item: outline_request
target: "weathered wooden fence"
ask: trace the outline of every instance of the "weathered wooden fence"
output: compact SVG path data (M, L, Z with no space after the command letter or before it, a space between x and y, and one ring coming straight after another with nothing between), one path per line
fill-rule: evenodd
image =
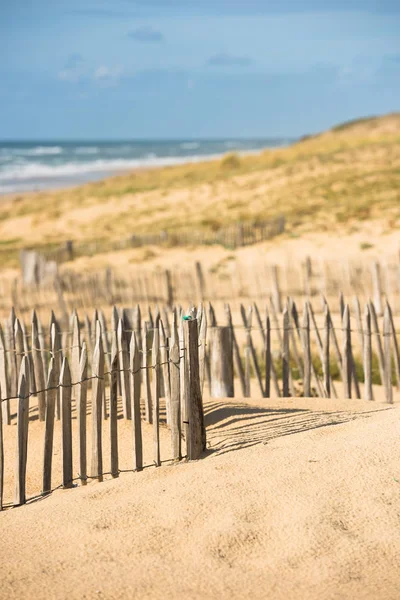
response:
M12 304L21 315L29 313L34 305L38 314L56 307L64 315L75 309L82 311L111 307L115 304L126 306L137 304L166 304L171 307L176 304L194 304L210 301L217 305L228 301L237 308L241 302L250 300L264 303L272 298L277 311L281 314L286 297L290 297L298 303L313 299L315 313L321 313L327 300L333 313L338 313L340 309L340 289L344 297L357 296L362 303L373 299L377 315L382 315L385 299L389 301L394 315L400 314L400 261L397 255L389 261L353 261L349 262L312 260L294 261L279 265L270 264L262 260L252 260L250 265L242 259L234 260L235 256L228 256L208 270L199 261L190 266L186 264L169 269L144 267L108 268L102 272L84 273L62 270L52 281L38 285L24 285L20 279L0 278L0 316L6 316Z
M363 398L371 402L382 388L386 402L394 402L393 388L400 386L400 363L397 332L390 303L384 302L380 316L375 302L367 301L362 315L358 298L349 306L341 294L339 315L334 315L326 301L322 314L317 315L310 300L305 301L300 312L294 299L288 298L280 314L272 299L262 311L255 302L234 312L228 303L220 314L211 304L188 309L165 307L154 311L150 306L118 309L114 306L108 320L102 311L79 318L76 310L57 319L53 311L46 327L34 311L29 329L13 310L0 330L0 383L1 401L0 442L0 497L3 498L3 428L16 421L17 448L15 475L14 505L25 503L29 421L35 415L43 425L43 467L42 494L52 489L52 461L55 422L60 421L62 449L62 487L70 487L76 480L84 485L88 478L101 480L105 474L103 445L104 423L108 421L110 475L118 477L118 412L132 424L133 446L132 470L143 469L142 417L153 426L153 464L161 465L160 440L160 406L165 413L163 420L170 430L171 460L179 460L185 451L188 459L198 458L204 449L206 439L203 414L202 390L206 388L211 397L260 397L315 396L329 398ZM72 451L72 415L77 419L79 474L74 478ZM87 465L87 426L88 412L91 416L91 464ZM30 398L37 397L37 409L30 410Z
M131 471L141 471L145 466L143 458L142 414L153 430L153 464L161 467L160 424L165 423L170 431L170 450L167 454L173 461L198 459L204 451L206 444L200 376L200 366L204 360L204 352L199 351L199 315L183 317L173 312L167 340L163 323L158 315L149 327L147 322L135 332L127 320L129 312L114 310L110 331L102 314L95 314L92 322L87 320L83 336L76 311L71 315L69 331L61 331L60 324L52 312L47 335L37 316L33 312L30 335L13 310L5 325L5 336L0 328L0 375L1 397L0 426L0 509L3 508L4 486L4 465L3 426L11 425L16 418L16 448L13 502L8 505L17 506L26 503L27 460L29 449L29 421L34 417L43 423L43 457L41 494L46 495L57 487L70 488L77 482L85 485L88 479L102 480L107 473L116 478L120 474L118 447L118 405L121 397L123 418L132 422L133 452ZM62 462L61 484L53 487L54 471L53 467L55 422L60 421ZM73 412L77 423L79 475L73 476ZM109 422L109 469L106 474L103 440L105 420ZM87 437L91 438L90 466L88 462ZM160 398L164 398L164 417L160 413ZM88 436L88 415L91 415L91 436ZM37 406L32 410L30 400L37 397Z
M284 232L286 219L282 216L269 220L244 223L235 223L228 226L215 229L204 228L187 230L183 229L175 231L162 231L158 233L135 234L123 239L113 240L108 239L89 242L78 242L68 241L58 247L41 251L46 260L51 260L60 263L69 261L81 256L91 256L95 254L117 251L146 246L177 247L199 245L219 245L233 249L259 243L270 239Z

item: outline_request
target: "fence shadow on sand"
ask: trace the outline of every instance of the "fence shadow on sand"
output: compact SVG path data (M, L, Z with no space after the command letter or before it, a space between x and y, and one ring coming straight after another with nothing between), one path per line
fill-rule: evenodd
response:
M303 408L263 408L235 402L208 402L205 408L205 420L207 428L208 453L219 456L230 452L252 447L259 444L266 444L273 439L319 428L342 424L360 418L367 418L373 413L383 410L390 410L390 407L359 411L337 411L315 410Z

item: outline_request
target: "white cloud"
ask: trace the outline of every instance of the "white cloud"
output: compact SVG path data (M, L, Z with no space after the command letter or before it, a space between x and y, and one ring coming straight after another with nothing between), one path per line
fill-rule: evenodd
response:
M119 78L122 73L122 67L110 67L102 65L95 69L93 76L95 80L100 81L106 81L115 80Z

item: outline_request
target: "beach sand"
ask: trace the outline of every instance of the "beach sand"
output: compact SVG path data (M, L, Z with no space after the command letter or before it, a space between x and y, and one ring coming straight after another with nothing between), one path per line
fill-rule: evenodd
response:
M398 599L400 583L400 409L398 393L393 407L381 402L348 401L298 398L283 400L206 400L206 413L209 449L203 459L193 463L165 464L160 468L149 467L140 473L121 473L120 477L70 490L57 490L49 497L0 514L1 542L1 575L0 598L127 598L150 599L166 598L341 599L366 598L376 600ZM43 424L33 419L29 430L28 494L32 494L40 484ZM131 454L131 425L119 420L120 468L129 467ZM6 466L15 450L15 425L4 427ZM55 426L54 485L60 481L59 423ZM144 423L145 464L151 464L152 428ZM160 432L164 459L169 457L169 432L164 426ZM11 470L6 470L5 485L12 490L12 464ZM105 423L105 464L108 468L107 427Z

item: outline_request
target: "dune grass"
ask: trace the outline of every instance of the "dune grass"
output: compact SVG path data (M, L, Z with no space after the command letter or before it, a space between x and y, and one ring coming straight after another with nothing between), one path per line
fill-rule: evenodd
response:
M212 230L239 221L251 223L285 215L288 235L297 235L308 229L323 231L342 230L357 221L385 217L388 230L398 226L400 217L400 114L394 114L383 117L362 119L340 125L320 135L305 138L291 146L244 156L229 154L219 160L132 172L67 190L18 195L4 201L0 206L0 255L3 265L16 263L19 248L30 246L45 248L69 239L87 240L114 239L129 235L167 230L171 232L194 229Z

